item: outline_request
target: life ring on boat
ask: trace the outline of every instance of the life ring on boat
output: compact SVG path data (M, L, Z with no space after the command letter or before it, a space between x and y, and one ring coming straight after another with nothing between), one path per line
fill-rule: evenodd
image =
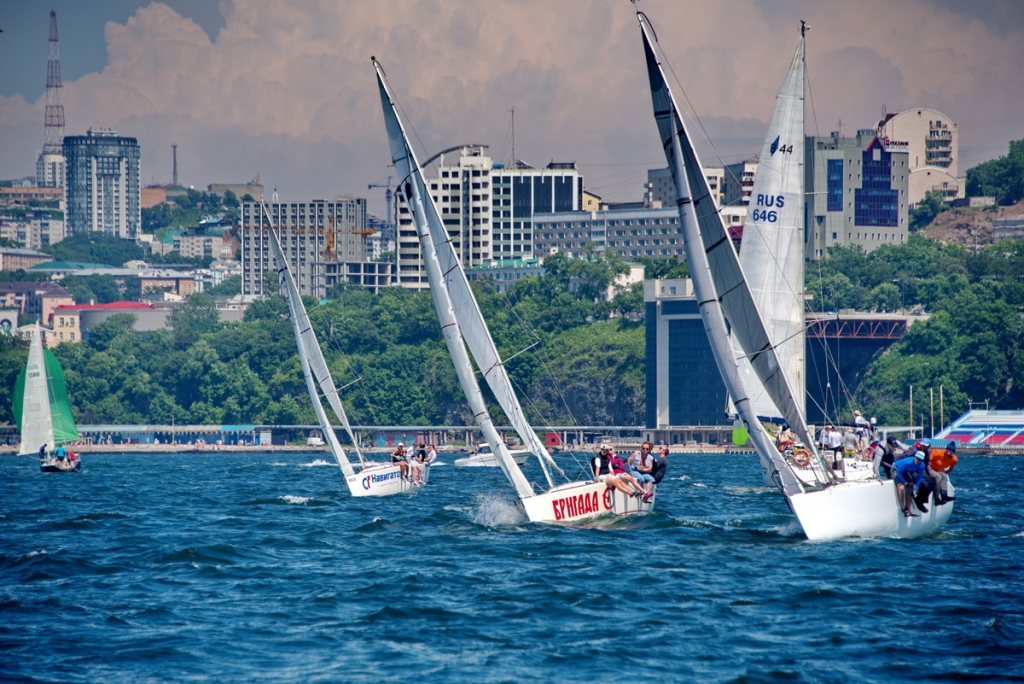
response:
M807 467L810 463L810 452L805 449L797 448L799 449L794 449L790 458L794 465L801 467Z

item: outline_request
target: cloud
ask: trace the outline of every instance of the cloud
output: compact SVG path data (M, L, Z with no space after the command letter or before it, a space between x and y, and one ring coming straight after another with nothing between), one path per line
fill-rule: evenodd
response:
M370 195L371 209L383 214L381 193L364 189L388 174L388 154L370 56L381 59L425 156L458 143L487 143L498 162L511 158L509 109L516 108L516 156L538 165L553 160L577 160L591 190L611 199L638 199L647 168L663 165L650 109L638 29L629 5L618 0L512 0L500 3L463 0L395 0L385 3L327 0L283 3L260 0L223 0L224 25L214 37L166 5L156 2L139 8L126 22L106 25L107 61L104 69L65 84L64 97L69 136L100 125L140 139L143 182L170 180L172 142L178 143L179 179L199 187L215 182L251 180L258 172L267 186L278 185L282 198L300 200L346 192ZM974 15L943 0L836 2L737 0L728 3L682 4L666 0L642 5L654 22L670 65L705 124L718 154L728 163L755 154L796 41L799 18L809 21L808 60L815 110L808 115L809 132L815 116L824 135L842 118L846 131L873 126L884 103L890 111L919 105L939 109L961 125L961 159L973 163L1004 152L1008 139L1023 137L1018 65L1024 61L1024 25L998 22L997 10ZM31 104L18 96L0 99L0 178L30 174L42 139L43 97Z

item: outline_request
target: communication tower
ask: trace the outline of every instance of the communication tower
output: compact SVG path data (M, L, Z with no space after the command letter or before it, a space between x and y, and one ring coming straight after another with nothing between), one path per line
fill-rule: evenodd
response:
M37 161L36 178L38 185L42 187L64 187L65 165L62 148L64 136L65 118L62 100L62 84L58 43L58 35L56 13L51 9L49 29L49 52L47 68L46 101L44 127L45 133L43 149Z

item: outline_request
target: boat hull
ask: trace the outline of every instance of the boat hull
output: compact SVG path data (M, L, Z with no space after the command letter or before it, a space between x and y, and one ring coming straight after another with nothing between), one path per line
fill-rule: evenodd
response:
M931 534L947 521L953 511L953 502L938 507L931 499L928 513L920 513L919 517L905 517L897 498L893 480L870 480L842 483L820 490L797 494L786 498L791 509L798 519L808 539L815 541L824 541L850 537L918 538ZM949 495L954 496L953 486L949 485Z
M376 496L387 496L414 491L420 489L411 480L401 478L401 470L397 465L387 464L370 464L359 472L345 478L351 495L355 497ZM423 483L429 482L430 467L426 465L423 469Z
M627 495L600 482L575 482L553 488L544 493L522 499L527 515L531 522L553 523L580 522L602 516L652 512L657 495L652 496L649 503Z
M470 456L457 459L454 461L454 465L462 467L498 467L499 464L496 456L492 453L479 453ZM513 452L512 456L515 463L520 466L524 465L529 457L529 453L519 453Z
M74 461L68 462L62 462L55 459L46 459L40 462L40 472L47 473L74 472L80 470L82 461L79 458Z

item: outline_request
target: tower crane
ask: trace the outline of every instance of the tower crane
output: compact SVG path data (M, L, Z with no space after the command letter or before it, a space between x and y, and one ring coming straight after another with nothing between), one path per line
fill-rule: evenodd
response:
M385 188L386 214L386 223L389 229L393 232L395 227L392 221L393 191L392 178L389 174L386 179L385 183L372 183L368 185L368 189Z

